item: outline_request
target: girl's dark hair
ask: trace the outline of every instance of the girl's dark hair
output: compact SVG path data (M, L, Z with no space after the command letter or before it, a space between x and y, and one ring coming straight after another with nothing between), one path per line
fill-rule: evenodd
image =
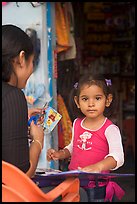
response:
M113 89L113 82L111 81L112 83L108 82L110 83L107 85L106 80L104 76L99 74L93 75L92 76L90 72L89 74L85 74L80 77L79 82L75 83L73 88L70 94L69 102L70 108L71 113L74 118L74 114L76 119L77 116L78 117L83 118L81 117L85 117L79 108L77 108L77 107L74 100L74 96L77 96L78 100L79 98L80 92L83 85L87 85L91 86L92 85L96 85L100 87L103 91L106 97L109 95L107 94L112 94L113 98L111 103L110 106L105 108L104 115L106 117L111 117L114 112L116 105L117 107L116 100L116 94L114 90Z
M6 82L7 82L10 80L11 74L14 70L13 69L13 62L12 64L13 59L19 55L20 51L24 51L26 60L30 57L29 56L33 54L34 53L33 46L33 45L29 37L25 32L15 25L8 24L6 25L2 25L2 80Z

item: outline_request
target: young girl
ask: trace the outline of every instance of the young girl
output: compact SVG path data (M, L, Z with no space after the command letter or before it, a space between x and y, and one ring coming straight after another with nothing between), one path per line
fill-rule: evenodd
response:
M92 76L89 74L82 76L78 83L75 84L72 93L71 107L73 112L78 116L73 122L72 137L71 143L62 150L56 151L53 149L49 149L47 152L47 159L49 160L53 159L54 160L67 158L71 156L69 167L70 170L78 169L84 171L89 172L100 173L108 173L112 170L117 169L123 165L124 161L124 156L122 144L122 140L119 128L112 121L107 118L111 116L116 104L115 99L116 98L113 90L111 80L108 80L99 75ZM96 184L90 181L87 186L87 191L89 195L89 201L99 201L108 200L112 201L113 192L120 192L117 195L120 200L124 193L124 192L116 183L108 182L103 184L101 183L96 186ZM112 195L108 192L111 188ZM93 195L90 197L91 193Z

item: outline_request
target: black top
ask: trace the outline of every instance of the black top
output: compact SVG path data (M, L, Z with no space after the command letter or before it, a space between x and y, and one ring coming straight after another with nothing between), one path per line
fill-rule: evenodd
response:
M27 169L28 171L30 165L29 160L29 155L28 132L28 128L27 124L28 116L28 111L27 102L25 98L25 96L22 90L13 86L10 85L4 82L2 82L2 160L9 162L21 169L22 171L27 172Z

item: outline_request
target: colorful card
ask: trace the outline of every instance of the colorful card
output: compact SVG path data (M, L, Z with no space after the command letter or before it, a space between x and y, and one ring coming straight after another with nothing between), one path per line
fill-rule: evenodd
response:
M49 133L53 130L62 117L56 110L49 106L45 111L44 126L46 132Z

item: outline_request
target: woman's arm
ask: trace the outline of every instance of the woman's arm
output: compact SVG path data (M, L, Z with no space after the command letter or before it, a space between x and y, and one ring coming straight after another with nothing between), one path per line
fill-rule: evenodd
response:
M26 173L29 177L33 177L35 173L39 159L40 154L41 152L41 148L38 142L32 142L30 146L29 152L30 160L30 167L28 171Z
M42 127L34 124L34 123L32 120L30 127L30 134L33 139L30 145L29 153L30 159L30 167L26 174L30 177L31 177L35 174L35 170L36 170L40 154L42 150L44 141L44 132Z

